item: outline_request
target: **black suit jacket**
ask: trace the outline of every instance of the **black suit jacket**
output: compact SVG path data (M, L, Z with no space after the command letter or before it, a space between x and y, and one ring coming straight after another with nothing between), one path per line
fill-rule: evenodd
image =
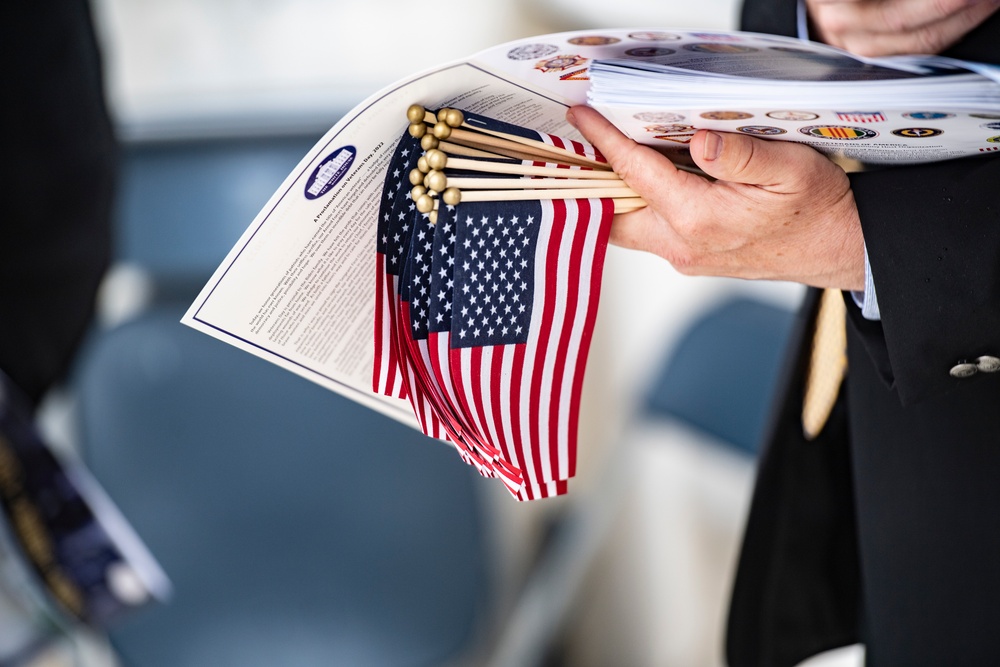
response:
M727 653L731 665L792 665L819 651L859 641L866 643L869 665L976 665L996 663L1000 651L1000 477L1000 373L982 373L960 380L949 373L954 364L984 355L1000 356L1000 205L993 200L1000 189L1000 157L986 156L926 165L871 170L851 175L882 313L881 323L864 320L852 302L848 302L848 377L831 420L817 441L803 441L800 417L805 345L811 333L816 294L811 292L802 311L762 456L730 610ZM742 11L744 30L795 35L795 1L749 0ZM1000 62L1000 16L996 14L946 54L986 62Z

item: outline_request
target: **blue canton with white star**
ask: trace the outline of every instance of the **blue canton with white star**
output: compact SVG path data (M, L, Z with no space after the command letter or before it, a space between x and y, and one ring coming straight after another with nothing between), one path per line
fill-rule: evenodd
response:
M527 342L534 292L535 249L541 217L541 205L535 201L465 203L457 205L455 214L454 291L450 342L453 348L477 346L507 345Z

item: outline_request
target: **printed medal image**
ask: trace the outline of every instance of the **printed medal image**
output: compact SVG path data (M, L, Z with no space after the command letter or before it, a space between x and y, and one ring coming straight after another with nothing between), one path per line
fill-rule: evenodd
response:
M807 121L819 118L818 114L812 112L808 112L788 110L781 110L777 111L773 111L766 114L769 117L777 120L790 121Z
M909 112L901 114L904 118L918 120L938 120L956 117L954 113L926 111L920 111L918 112Z
M633 118L639 121L654 123L676 123L685 120L685 116L681 114L670 112L640 112L633 115Z
M805 126L799 129L800 133L817 138L841 140L857 140L873 138L878 136L878 132L867 128L854 127L850 126L822 125Z
M552 58L540 61L535 66L536 69L544 73L553 72L562 72L568 69L579 67L587 62L587 58L577 55L559 55Z
M669 134L692 133L696 130L692 125L675 123L673 124L658 124L646 126L644 131L656 134Z
M558 50L557 46L550 44L542 44L528 44L520 46L510 50L507 54L508 59L517 61L532 60L550 55L554 53Z
M667 48L657 47L641 47L626 50L624 54L634 57L649 57L666 56L674 54L675 50Z
M912 128L902 128L891 131L893 135L910 138L926 138L940 135L944 131L934 128L914 127Z
M682 39L680 35L664 32L646 31L644 32L639 32L629 33L628 37L638 41L673 41Z
M835 112L838 120L851 123L864 123L883 122L887 119L882 112L875 111L871 112L859 111L849 111L847 112Z
M749 126L742 126L737 128L738 131L743 133L760 136L773 136L787 133L786 130L777 127L756 125L751 125Z
M593 36L584 36L572 38L568 40L571 44L583 46L603 46L617 43L621 40L619 38L606 36L595 35Z
M727 111L713 111L700 114L702 118L713 120L743 120L753 118L752 114L746 112L736 111Z

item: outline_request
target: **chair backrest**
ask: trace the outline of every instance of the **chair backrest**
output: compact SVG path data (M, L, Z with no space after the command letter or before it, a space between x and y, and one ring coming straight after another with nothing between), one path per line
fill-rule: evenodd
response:
M148 271L160 291L195 290L206 281L270 197L319 137L310 134L290 136L257 136L126 143L124 147L121 184L116 209L117 259Z
M181 310L162 307L95 338L81 360L76 377L82 447L89 466L163 566L174 585L175 599L124 622L112 635L130 667L354 665L437 665L464 648L475 634L489 593L484 545L483 508L474 487L480 480L448 447L272 365L178 324Z
M784 356L795 313L787 309L745 297L734 297L717 304L693 322L669 354L648 395L647 412L651 417L672 417L709 434L738 450L752 454L757 451Z

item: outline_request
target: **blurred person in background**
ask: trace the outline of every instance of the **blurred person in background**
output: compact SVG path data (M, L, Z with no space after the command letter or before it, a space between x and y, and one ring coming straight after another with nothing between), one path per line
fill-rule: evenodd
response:
M808 146L701 130L690 143L691 157L713 180L675 169L665 157L626 138L592 109L571 109L569 118L651 206L618 217L611 235L616 244L657 253L685 274L796 281L817 288L834 288L846 307L847 375L825 427L812 439L804 434L802 411L805 375L820 290L808 291L767 434L731 604L726 652L731 666L790 666L826 649L862 642L869 666L990 665L998 661L996 632L1000 622L1000 427L995 416L1000 397L1000 210L994 199L1000 180L1000 158L981 157L847 173ZM806 0L746 0L741 27L751 31L812 38L868 56L932 52L987 63L1000 63L1000 24L996 0Z
M37 406L47 391L65 375L92 318L97 290L111 254L111 211L117 163L117 148L104 98L101 59L87 0L60 0L40 3L7 2L0 11L0 41L4 46L2 78L6 122L3 157L3 214L0 223L0 370Z

